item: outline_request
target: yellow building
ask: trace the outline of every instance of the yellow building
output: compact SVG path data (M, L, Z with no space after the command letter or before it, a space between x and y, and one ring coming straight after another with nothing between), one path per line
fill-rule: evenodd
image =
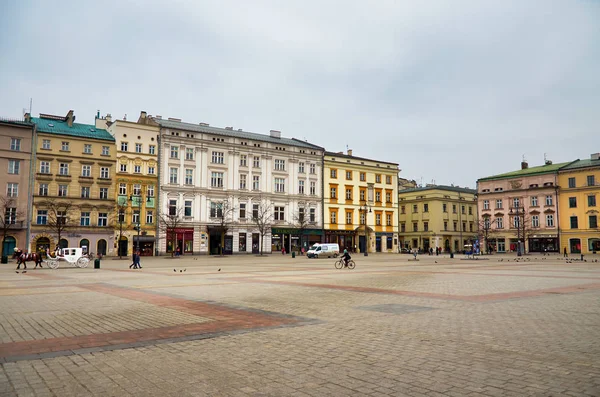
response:
M353 156L349 149L347 154L326 152L324 159L324 218L325 242L340 244L340 250L347 249L351 252L365 252L365 243L369 252L398 252L397 196L398 192L398 164L367 159Z
M598 226L599 209L598 202L600 198L600 154L596 153L591 155L590 159L576 161L560 169L558 174L559 196L559 220L561 253L565 250L572 254L585 254L596 253L600 251L600 230Z
M431 247L434 251L438 248L445 252L457 252L465 249L465 245L470 244L476 239L478 230L476 190L452 186L436 185L429 185L425 187L410 188L399 191L399 221L400 227L399 236L402 248L410 250L420 248L427 253Z
M154 254L156 243L156 227L158 220L156 204L158 177L158 144L159 128L144 111L140 116L137 122L122 120L112 120L110 114L101 118L99 112L96 118L96 126L104 128L116 139L116 149L117 163L115 189L115 199L117 203L117 223L115 228L114 247L119 255L126 256L132 254L133 250L139 248L141 256L150 256Z
M112 246L113 232L111 221L115 206L114 180L116 159L115 140L106 130L97 128L93 125L75 123L75 114L70 110L66 116L60 116L41 114L38 119L26 114L26 120L34 123L37 131L34 138L34 172L31 250L42 251L49 247L52 251L57 244L63 247L82 247L86 251L104 255L113 254Z

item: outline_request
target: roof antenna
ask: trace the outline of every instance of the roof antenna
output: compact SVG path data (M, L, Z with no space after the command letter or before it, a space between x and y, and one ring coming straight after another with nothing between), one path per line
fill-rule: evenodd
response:
M544 153L544 163L546 163L547 159L547 153Z

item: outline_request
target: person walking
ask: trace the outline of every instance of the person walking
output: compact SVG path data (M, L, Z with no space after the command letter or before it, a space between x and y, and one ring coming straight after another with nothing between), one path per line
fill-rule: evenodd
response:
M565 248L564 246L564 257L568 257L567 250L566 246Z

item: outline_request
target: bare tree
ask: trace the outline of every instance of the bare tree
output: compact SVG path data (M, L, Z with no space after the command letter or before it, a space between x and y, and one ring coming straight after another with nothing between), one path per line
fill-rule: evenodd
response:
M160 225L166 229L166 233L167 247L169 242L171 243L171 257L174 256L177 244L177 234L176 229L182 225L183 221L183 216L182 216L184 209L181 207L174 207L168 209L167 213L159 213L159 219Z
M37 207L46 209L48 213L46 228L50 230L51 233L56 235L58 244L59 244L63 235L69 230L74 228L78 225L76 216L74 217L73 212L78 208L72 201L66 200L57 200L53 198L48 198L38 203Z
M4 245L5 241L10 229L16 227L18 220L24 216L23 212L17 208L17 199L13 197L1 196L0 199L0 213L5 215L0 217L0 226L2 233L2 240L1 257L9 253L4 253Z
M220 244L219 253L222 257L224 253L223 249L225 241L225 237L231 226L234 220L234 215L237 208L232 205L233 199L229 198L218 202L214 202L211 208L210 216L214 221L216 225L215 228L220 234Z
M498 230L493 227L493 218L489 215L485 215L478 221L478 228L479 232L485 243L485 250L486 254L490 254L489 245L489 239L493 237L493 236L497 234Z
M300 232L300 249L302 249L304 240L304 235L305 231L309 228L310 224L309 219L306 213L306 206L302 206L298 208L297 213L294 213L292 218L293 224Z
M264 196L259 196L257 202L254 199L252 202L253 204L252 221L258 230L260 235L260 254L262 257L263 253L264 237L270 234L271 230L271 225L273 220L273 216L272 207Z

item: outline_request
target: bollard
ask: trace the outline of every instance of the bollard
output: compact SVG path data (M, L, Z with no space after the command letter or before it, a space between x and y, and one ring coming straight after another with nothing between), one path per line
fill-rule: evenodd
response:
M296 256L296 255L295 251L292 251L292 258L295 258Z
M454 253L451 252L450 254L450 258L453 259L454 257Z
M99 269L100 267L100 259L96 258L94 261L94 269Z
M585 260L584 259L584 255L582 253L581 255L581 261Z

